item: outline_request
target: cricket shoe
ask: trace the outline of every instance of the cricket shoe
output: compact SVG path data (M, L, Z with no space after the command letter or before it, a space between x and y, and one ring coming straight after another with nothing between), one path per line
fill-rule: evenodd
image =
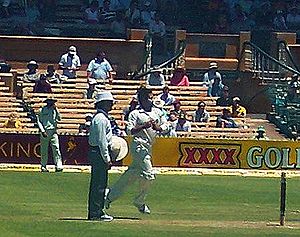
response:
M41 168L41 172L49 172L49 171L46 167L42 166Z
M151 212L149 207L145 204L141 205L143 206L138 207L138 211L141 213L146 214L150 214Z
M98 221L111 222L113 219L113 217L105 213L99 217L90 217L89 220L94 221Z

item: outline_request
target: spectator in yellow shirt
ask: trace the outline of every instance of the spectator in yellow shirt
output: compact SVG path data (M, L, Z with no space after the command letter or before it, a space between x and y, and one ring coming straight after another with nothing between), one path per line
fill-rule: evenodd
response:
M240 98L238 97L234 97L232 100L232 106L230 107L230 111L232 115L233 118L242 118L246 117L246 108L240 105Z
M23 126L20 120L19 119L19 115L15 112L13 112L9 114L9 118L4 122L3 127L8 128L14 128L21 129Z

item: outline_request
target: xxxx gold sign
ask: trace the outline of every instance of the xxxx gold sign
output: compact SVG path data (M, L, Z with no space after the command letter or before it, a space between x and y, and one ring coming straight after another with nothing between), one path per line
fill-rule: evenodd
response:
M241 152L241 144L211 143L180 143L179 146L180 157L178 161L178 167L192 167L215 168L241 168L241 163L239 159L239 156Z

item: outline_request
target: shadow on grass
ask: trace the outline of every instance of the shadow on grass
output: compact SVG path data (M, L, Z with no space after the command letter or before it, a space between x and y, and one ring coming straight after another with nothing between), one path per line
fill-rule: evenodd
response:
M94 220L90 220L86 218L76 217L65 217L63 218L59 218L59 220L66 221L85 221L89 222L92 221L96 221ZM117 216L114 216L114 219L117 220L131 220L136 221L141 220L141 218L135 217L118 216Z

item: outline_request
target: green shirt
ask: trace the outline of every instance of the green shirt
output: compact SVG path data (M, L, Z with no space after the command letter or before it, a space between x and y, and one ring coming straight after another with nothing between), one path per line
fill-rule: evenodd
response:
M61 120L61 116L57 109L54 109L51 107L44 106L40 111L37 117L37 120L38 126L41 132L45 132L47 130L56 130L57 128L57 122Z

